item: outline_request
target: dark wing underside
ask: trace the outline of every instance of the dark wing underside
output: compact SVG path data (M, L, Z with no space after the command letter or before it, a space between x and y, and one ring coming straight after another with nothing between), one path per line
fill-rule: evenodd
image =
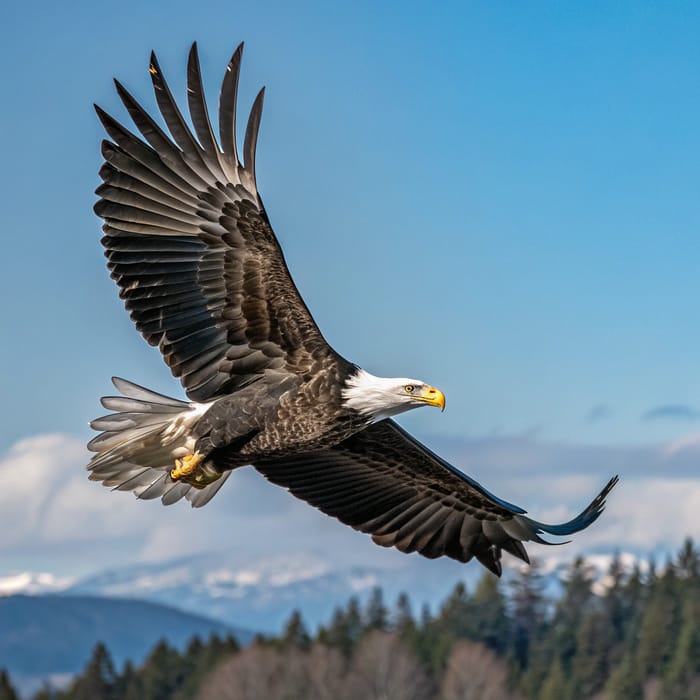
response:
M387 420L375 424L330 449L273 462L256 463L255 467L269 480L288 489L291 493L355 529L371 534L376 544L395 547L404 552L417 552L431 559L445 555L465 563L474 557L498 576L501 572L500 558L502 549L527 562L528 557L522 542L529 540L549 544L539 536L545 534L567 536L584 529L598 518L604 507L606 497L617 481L617 477L612 479L583 512L569 522L559 525L549 525L535 521L525 515L523 510L497 498L419 443L392 421Z
M179 377L190 398L201 402L237 389L268 369L298 373L307 371L314 359L333 352L325 342L289 275L282 253L267 218L255 183L255 152L263 99L262 89L254 103L247 126L241 163L237 152L235 126L236 100L242 45L234 52L222 83L219 111L221 149L217 143L207 112L195 44L188 59L188 103L195 136L181 114L152 54L150 70L158 105L170 135L165 132L117 81L117 91L143 138L138 138L97 106L97 112L112 141L103 141L102 152L106 161L99 173L104 182L97 190L96 213L105 219L103 241L112 276L138 329L151 345L158 345L173 374Z

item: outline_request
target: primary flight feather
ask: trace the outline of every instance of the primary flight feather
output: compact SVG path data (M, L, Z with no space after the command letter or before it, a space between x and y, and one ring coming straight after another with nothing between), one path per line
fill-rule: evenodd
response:
M416 379L375 377L337 354L325 341L292 280L256 187L255 156L264 92L256 97L246 126L242 154L237 150L236 105L242 43L227 66L220 94L218 142L206 106L196 45L190 51L187 70L187 97L193 133L173 97L153 54L149 70L167 134L118 81L115 86L141 137L134 134L97 106L97 112L111 140L102 142L104 160L95 212L105 220L103 242L111 275L138 330L151 345L158 346L174 376L179 378L190 401L172 399L122 379L113 380L120 395L102 398L102 405L113 412L90 423L100 434L91 441L90 478L118 490L133 491L140 499L160 498L166 506L184 497L196 507L212 499L233 468L251 464L272 482L354 528L370 534L376 543L433 558L444 555L465 562L474 557L498 575L502 549L527 562L523 541L545 542L541 535L567 536L583 529L597 519L617 478L612 479L581 514L564 525L547 525L527 517L524 510L499 499L410 436L390 418L418 406L445 407L443 392Z

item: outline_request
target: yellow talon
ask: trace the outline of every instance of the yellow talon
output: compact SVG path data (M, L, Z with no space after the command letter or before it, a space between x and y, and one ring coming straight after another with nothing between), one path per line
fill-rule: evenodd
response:
M205 460L205 456L198 451L175 461L175 466L170 472L171 478L175 481L182 481L198 489L202 489L220 478L221 474L214 469L200 466Z
M180 459L175 459L175 467L170 471L170 475L173 480L179 480L191 475L199 466L204 460L204 455L197 451L193 454L188 455Z

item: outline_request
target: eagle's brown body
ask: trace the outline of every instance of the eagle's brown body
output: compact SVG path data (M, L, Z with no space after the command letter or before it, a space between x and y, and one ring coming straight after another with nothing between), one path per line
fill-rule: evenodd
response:
M194 430L197 441L195 449L209 456L218 469L226 469L276 457L286 458L290 455L332 447L367 426L367 419L344 407L341 390L353 366L329 356L324 363L319 362L315 372L307 378L278 376L273 371L232 394L217 400L198 422Z

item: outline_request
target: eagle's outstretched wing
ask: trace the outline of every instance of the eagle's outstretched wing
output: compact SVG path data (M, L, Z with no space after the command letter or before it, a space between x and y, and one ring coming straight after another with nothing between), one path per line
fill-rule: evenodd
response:
M144 139L135 136L97 106L96 110L112 141L103 141L102 152L106 162L99 173L104 182L96 191L100 198L94 209L105 220L103 241L109 268L135 324L148 342L159 347L173 374L179 377L190 399L204 401L237 389L268 368L298 373L307 370L314 359L334 353L324 340L292 280L258 194L255 179L255 149L263 102L263 90L258 94L248 120L241 163L237 154L235 127L236 100L242 47L241 43L228 64L221 91L219 113L221 149L216 141L206 109L196 45L192 46L188 63L188 102L195 138L180 112L152 53L150 71L159 108L169 131L169 137L123 87L115 81L118 93Z
M404 552L418 552L430 559L445 555L465 563L474 557L498 576L501 572L500 556L502 549L528 563L528 556L522 543L529 540L550 545L540 535L567 536L584 529L597 519L605 505L605 498L617 482L617 477L612 478L584 511L565 524L548 525L526 517L525 511L496 497L417 441L390 419L375 424L330 449L253 465L270 481L286 488L293 494L355 529L371 534L377 544L395 547Z

